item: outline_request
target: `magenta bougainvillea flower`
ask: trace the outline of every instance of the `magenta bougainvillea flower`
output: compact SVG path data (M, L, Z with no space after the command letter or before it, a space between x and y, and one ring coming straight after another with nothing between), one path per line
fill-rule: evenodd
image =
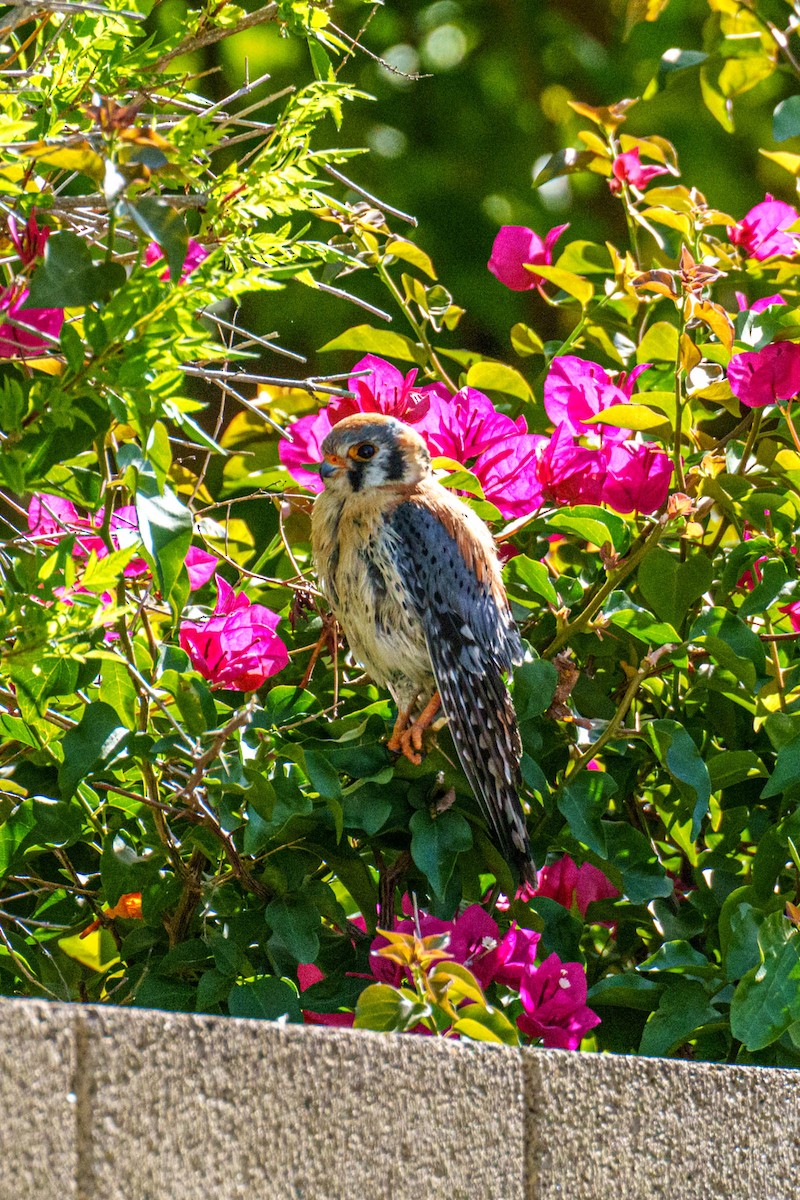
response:
M584 863L579 867L568 854L541 870L534 895L552 899L569 910L576 906L582 917L586 916L588 905L596 900L616 898L620 893L603 871L589 863Z
M23 308L29 294L28 289L11 286L0 293L0 358L30 358L53 352L52 344L45 338L58 339L64 322L64 310L56 308Z
M185 559L185 565L189 578L191 591L198 590L211 580L219 563L219 558L201 548L190 546Z
M530 228L518 226L502 226L496 236L487 268L502 283L513 290L520 291L530 290L542 283L542 276L526 269L526 265L551 265L553 248L560 235L569 227L568 224L555 227L546 234L544 240Z
M733 356L728 366L728 381L735 396L747 407L760 407L791 399L800 392L800 344L789 342L776 342L756 351L747 351Z
M603 500L619 513L652 513L664 504L668 496L673 467L671 459L652 445L627 442L607 447L604 451L607 463L607 473L603 489Z
M601 365L570 355L565 355L554 358L544 385L544 405L548 416L555 426L564 423L571 436L578 437L592 435L603 440L624 440L627 435L626 431L609 426L586 425L586 422L608 408L629 403L637 379L652 364L640 364L626 375L620 375L615 382Z
M515 420L497 410L489 398L475 388L465 387L452 396L443 388L430 398L428 410L417 426L433 456L447 457L464 464L471 458L491 449L499 439L528 433L524 416Z
M600 1018L587 1005L587 983L584 968L578 963L563 963L557 954L553 953L538 967L529 965L523 974L520 984L520 997L525 1011L517 1020L520 1029L531 1036L542 1039L545 1048L577 1049L585 1035L600 1022Z
M474 461L469 468L480 482L486 499L495 505L505 519L514 519L534 511L541 505L543 492L537 476L537 455L546 439L538 435L525 434L500 439Z
M24 224L20 225L13 213L8 216L7 223L9 236L23 265L28 266L42 256L50 233L50 228L46 226L39 226L37 221L36 214L32 213Z
M180 276L179 282L183 283L194 270L208 257L209 253L204 247L193 238L189 238L187 250ZM144 259L145 264L149 266L165 257L163 250L156 242L150 242L146 247ZM169 269L168 267L161 273L160 278L164 280L169 279Z
M265 606L252 602L246 594L235 591L219 574L216 578L218 597L213 615L201 621L182 621L179 632L179 643L189 656L192 666L214 687L225 690L252 691L262 686L267 679L288 665L288 650L275 631L281 618Z
M786 232L800 217L796 209L787 203L776 200L768 193L764 201L753 207L738 224L727 228L728 237L733 244L741 247L749 257L762 261L778 255L792 257L797 251L800 244L797 235Z
M608 181L610 189L614 193L621 191L623 183L629 184L639 189L645 188L652 179L669 173L668 167L656 165L645 165L641 163L639 148L635 147L631 150L616 156L612 164L612 176Z
M543 498L549 502L561 505L588 504L601 504L607 468L606 461L600 450L581 446L571 433L567 423L561 422L556 427L548 442L541 448L537 464L537 477L541 487Z
M774 294L757 300L750 304L744 292L735 291L735 297L739 311L749 311L755 313L759 313L770 307L777 305L786 305L785 299L779 294Z
M288 431L292 438L291 442L281 438L279 445L279 458L290 474L300 485L310 491L318 493L323 490L323 484L318 472L318 467L323 458L322 443L332 427L326 408L317 413L304 416L291 424Z
M354 393L356 398L335 397L328 403L327 412L332 427L346 417L362 412L374 412L395 417L409 424L416 425L427 413L430 403L430 397L440 393L449 398L449 393L439 384L414 386L419 369L414 368L404 375L395 366L375 355L368 354L353 367L353 374L348 380L348 390ZM360 372L370 372L364 376Z

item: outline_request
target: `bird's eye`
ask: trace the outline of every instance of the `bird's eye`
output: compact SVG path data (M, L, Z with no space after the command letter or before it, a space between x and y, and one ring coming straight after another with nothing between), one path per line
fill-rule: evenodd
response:
M373 458L377 451L376 445L366 442L352 448L350 452L351 456L356 460L365 462Z

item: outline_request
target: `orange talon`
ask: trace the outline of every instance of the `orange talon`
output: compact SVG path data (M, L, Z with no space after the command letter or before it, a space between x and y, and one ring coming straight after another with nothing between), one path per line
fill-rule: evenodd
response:
M438 692L435 693L418 718L410 727L406 727L409 717L408 711L399 714L391 737L387 745L389 750L402 753L405 758L414 765L420 765L422 760L423 733L433 722L441 706L441 700Z

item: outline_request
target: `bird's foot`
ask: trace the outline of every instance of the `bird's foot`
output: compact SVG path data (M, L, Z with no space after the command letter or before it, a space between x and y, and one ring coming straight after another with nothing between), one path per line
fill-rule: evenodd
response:
M412 725L408 725L410 710L400 711L392 735L386 747L392 752L399 752L414 765L420 765L422 760L423 735L433 722L442 705L437 691Z

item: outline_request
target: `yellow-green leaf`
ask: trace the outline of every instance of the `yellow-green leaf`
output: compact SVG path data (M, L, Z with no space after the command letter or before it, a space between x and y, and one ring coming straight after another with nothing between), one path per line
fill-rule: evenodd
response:
M421 248L406 239L394 238L387 243L385 247L386 253L410 263L422 271L433 280L438 279L431 259Z
M526 263L526 269L549 282L553 283L559 288L576 299L584 307L590 302L594 294L593 286L589 281L577 275L557 267L540 264L530 265Z
M21 152L25 156L64 170L77 171L98 180L102 179L104 171L103 159L92 149L88 142L84 141L74 146L55 146L42 142Z
M623 404L609 407L586 421L587 424L603 425L639 431L646 431L663 427L667 422L663 413L656 412L642 404Z
M529 384L519 372L505 364L490 360L483 360L472 365L467 372L467 385L480 390L492 390L501 392L526 401L533 399L533 394Z

